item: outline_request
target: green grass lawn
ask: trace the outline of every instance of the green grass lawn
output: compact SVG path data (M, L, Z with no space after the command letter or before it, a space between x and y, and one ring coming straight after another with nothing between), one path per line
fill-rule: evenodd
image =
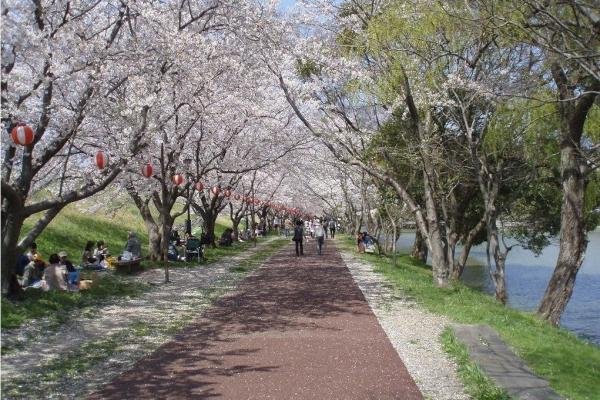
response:
M563 329L553 327L533 314L508 308L495 301L492 297L456 282L450 289L433 288L431 268L407 256L398 256L395 266L392 258L378 255L360 255L361 258L375 266L375 270L385 275L401 293L414 299L426 309L432 312L444 315L456 322L471 324L486 324L495 329L515 352L522 357L529 367L537 374L548 380L553 388L564 397L573 400L600 400L600 348L592 344L579 339L573 334ZM346 237L340 242L343 248L351 251L354 247L353 238Z
M136 208L126 204L113 210L100 208L93 212L82 212L73 205L66 207L49 225L36 240L39 250L46 262L50 254L66 251L74 264L78 264L87 240L97 241L103 239L113 255L119 255L125 246L128 231L136 231L142 245L142 254L147 254L148 238L145 226ZM93 275L94 284L91 290L76 293L58 292L42 292L38 290L26 290L24 300L14 301L3 298L1 304L1 327L6 329L18 327L27 320L46 316L54 319L58 322L65 318L69 310L91 306L111 297L126 296L136 296L147 290L148 286L117 275L100 273ZM204 264L209 264L225 257L230 257L247 249L252 243L236 243L230 248L206 248ZM231 225L227 217L219 217L215 233L220 236L224 229ZM160 262L153 262L146 260L141 264L146 268L160 268L165 266ZM27 220L22 231L26 233L40 216L36 215ZM182 267L195 265L199 263L170 262L169 267ZM82 279L92 278L92 273L84 272Z
M13 301L3 298L1 305L1 325L2 329L16 328L28 320L43 317L49 317L58 324L68 318L68 312L74 309L98 305L101 300L113 297L136 296L147 290L150 286L146 284L127 280L115 275L107 275L94 278L94 284L91 289L78 292L27 290L23 300Z
M74 264L80 264L81 256L88 240L97 241L104 240L105 244L113 255L119 255L125 247L128 231L135 231L140 239L143 254L147 252L148 236L143 222L136 209L131 207L118 210L113 214L101 209L94 213L84 213L78 210L73 206L69 206L62 211L48 226L36 240L38 250L46 261L50 254L65 250ZM23 232L27 232L39 217L34 215L25 222Z

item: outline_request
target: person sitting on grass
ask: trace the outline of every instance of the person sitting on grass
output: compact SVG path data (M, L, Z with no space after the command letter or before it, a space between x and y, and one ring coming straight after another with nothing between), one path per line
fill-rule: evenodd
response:
M173 229L171 232L170 237L170 241L174 243L175 246L180 246L182 245L182 241L180 237L179 233L177 230Z
M96 247L94 250L94 254L92 255L99 261L97 262L102 262L106 257L108 254L108 249L105 245L103 240L101 240L97 242Z
M179 261L179 253L175 244L175 242L170 242L168 246L168 250L167 257L169 261Z
M96 259L93 255L94 247L94 242L92 241L87 241L81 260L82 266L88 266L96 263Z
M60 260L60 264L65 268L66 272L66 277L68 285L72 288L77 287L79 279L79 273L74 266L70 260L68 260L68 255L66 251L62 251L58 253Z
M75 272L76 270L74 266L70 260L68 258L68 254L66 251L62 251L58 253L58 255L60 259L60 264L65 268L68 273Z
M48 290L61 290L65 291L68 289L67 285L66 272L65 268L60 264L60 257L56 254L52 254L49 258L49 265L44 271L44 277Z
M41 255L38 251L36 242L32 242L29 247L29 251L25 254L30 258L28 259L33 260L34 255L37 254L41 257Z
M46 266L44 262L39 254L35 254L31 262L25 266L23 274L23 287L27 287L31 286L42 279L44 274L44 270Z
M219 246L231 246L233 241L233 229L229 228L226 228L222 234L219 242Z
M131 253L132 257L132 259L137 259L141 258L141 244L137 237L136 233L132 231L128 233L128 240L126 246L125 251Z
M356 235L357 251L359 253L364 253L365 251L365 246L363 240L363 235L359 230Z

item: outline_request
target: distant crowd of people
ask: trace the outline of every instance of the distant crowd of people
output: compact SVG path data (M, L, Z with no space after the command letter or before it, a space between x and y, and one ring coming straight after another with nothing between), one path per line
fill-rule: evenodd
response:
M317 248L317 253L321 255L325 241L329 236L334 240L337 228L337 224L335 220L322 218L316 218L306 221L296 220L292 238L296 245L295 248L297 258L304 255L303 245L305 240L308 240L308 238L315 239ZM286 219L284 222L284 234L286 238L289 237L292 227L292 223L290 219Z

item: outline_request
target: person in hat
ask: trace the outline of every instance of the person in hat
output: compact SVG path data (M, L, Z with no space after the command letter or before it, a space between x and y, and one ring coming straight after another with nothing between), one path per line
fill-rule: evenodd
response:
M23 277L23 287L28 287L41 280L43 276L46 265L39 254L34 254L30 263L26 265L24 270Z

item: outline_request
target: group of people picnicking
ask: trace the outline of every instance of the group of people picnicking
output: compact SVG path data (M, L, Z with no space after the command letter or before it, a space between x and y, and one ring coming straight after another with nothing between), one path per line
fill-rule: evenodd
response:
M199 258L203 258L203 246L210 243L209 238L203 234L199 239L191 233L186 233L183 239L181 238L177 229L172 229L171 232L168 249L168 259L171 261L191 261L193 256Z
M200 253L200 259L203 255L203 246L213 243L206 234L202 234L199 239L193 234L185 234L185 238L181 238L177 229L173 229L170 236L168 255L169 260L174 261L191 261L196 254ZM247 229L241 232L236 236L232 228L226 228L222 233L217 243L221 247L231 247L236 240L242 242L250 240L257 236L261 236L265 235L266 231L262 225L256 224L253 230Z
M362 232L358 231L356 234L356 238L357 252L360 253L366 253L364 252L373 253L375 250L375 245L376 243L374 238L366 232Z
M31 244L28 252L21 257L17 266L17 276L21 276L20 282L23 288L37 288L45 290L69 290L74 291L80 289L80 270L102 271L107 269L113 260L103 240L95 242L87 241L77 266L70 260L67 251L62 251L51 254L46 262L39 251L35 242ZM118 260L141 258L141 245L134 231L129 233L125 249Z
M295 243L295 251L297 257L304 255L303 246L305 240L315 239L317 247L317 253L321 255L325 241L330 235L333 240L337 229L337 223L332 219L315 218L307 221L296 220L292 238ZM285 238L289 237L292 230L292 223L290 219L286 219L283 224Z
M110 267L112 263L117 262L141 259L141 244L135 232L129 232L126 245L121 255L115 260L111 255L104 241L87 241L77 266L71 261L66 251L62 251L50 255L47 263L37 249L36 242L32 243L27 253L21 256L16 274L21 276L20 282L24 288L40 288L46 290L78 290L80 282L79 278L81 270L103 271ZM296 256L303 256L303 242L311 238L316 240L318 254L321 254L324 242L328 237L334 238L338 224L332 219L314 219L307 221L298 220L294 222L289 218L275 220L274 227L278 232L288 238L292 235L292 240L296 242ZM168 255L169 260L183 260L188 261L190 250L198 251L202 257L202 245L207 244L208 238L203 235L199 240L190 234L186 234L185 240L181 239L177 230L172 230L169 244ZM266 233L265 227L256 224L253 230L249 229L240 233L237 240L244 241ZM231 246L235 240L234 230L228 227L222 234L218 242L219 246ZM180 256L178 247L184 247L184 255Z

